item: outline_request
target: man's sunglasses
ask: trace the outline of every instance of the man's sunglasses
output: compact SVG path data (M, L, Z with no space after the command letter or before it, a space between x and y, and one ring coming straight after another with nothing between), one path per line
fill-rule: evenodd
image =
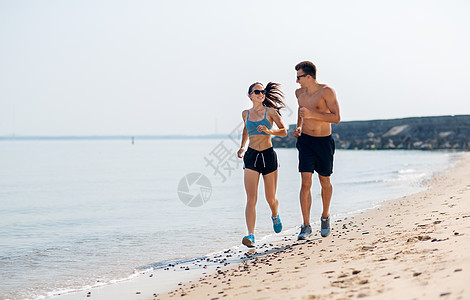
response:
M254 90L249 94L253 94L253 93L257 95L261 94L265 95L265 90Z
M300 80L301 77L304 77L308 75L309 74L305 74L297 76L297 80Z

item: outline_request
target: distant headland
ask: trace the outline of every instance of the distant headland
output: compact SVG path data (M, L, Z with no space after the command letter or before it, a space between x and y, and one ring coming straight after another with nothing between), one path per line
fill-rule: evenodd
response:
M332 124L332 134L335 140L337 149L366 149L370 150L393 149L406 149L429 150L447 149L448 150L470 150L470 115L456 115L450 116L414 117L398 119L359 121L342 122L339 124ZM289 125L288 135L285 137L273 137L273 143L274 147L295 147L296 139L291 135L296 125Z

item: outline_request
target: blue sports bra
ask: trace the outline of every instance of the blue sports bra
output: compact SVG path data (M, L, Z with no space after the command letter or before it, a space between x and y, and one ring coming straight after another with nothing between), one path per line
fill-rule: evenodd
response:
M258 131L257 128L259 125L263 125L270 129L272 128L272 124L267 120L266 116L267 112L267 108L266 107L265 115L263 119L259 121L250 121L249 118L249 109L248 112L246 122L246 128L249 136L257 134L265 135L269 135L267 133Z

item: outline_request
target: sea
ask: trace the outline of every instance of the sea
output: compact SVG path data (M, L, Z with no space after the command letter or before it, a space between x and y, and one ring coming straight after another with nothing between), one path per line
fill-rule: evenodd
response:
M168 264L208 255L229 249L241 249L241 238L247 234L244 217L245 201L242 160L235 157L240 141L229 138L147 139L106 139L0 140L0 299L43 299L57 295L127 280L142 270L161 268ZM405 196L425 189L425 181L448 170L460 155L454 152L393 150L387 151L336 150L332 179L334 189L330 212L333 219L345 218L377 206L384 200ZM297 234L302 221L299 200L300 176L297 170L297 149L276 149L280 164L277 196L280 204L279 210L285 231ZM261 242L265 239L276 239L270 218L270 211L264 196L263 182L260 178L257 208L256 239ZM317 231L321 210L320 186L314 174L312 213L313 228Z

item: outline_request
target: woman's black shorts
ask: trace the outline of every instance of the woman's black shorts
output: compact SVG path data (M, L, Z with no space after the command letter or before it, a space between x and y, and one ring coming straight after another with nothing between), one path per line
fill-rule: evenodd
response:
M248 148L245 154L243 159L244 163L244 170L245 168L253 170L263 174L261 175L266 175L278 169L278 164L277 155L273 148L273 147L260 151L258 151L251 148Z

